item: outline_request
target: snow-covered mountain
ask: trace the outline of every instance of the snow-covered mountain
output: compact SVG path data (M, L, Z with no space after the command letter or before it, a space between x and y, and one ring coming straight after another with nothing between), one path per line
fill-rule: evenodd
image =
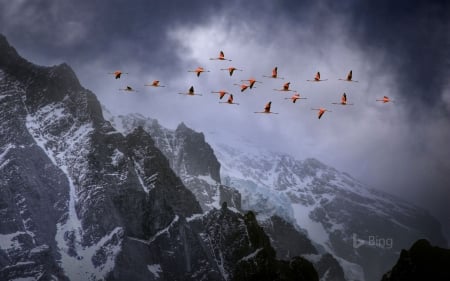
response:
M115 115L104 108L105 118L110 121L112 125L125 135L139 126L150 134L155 141L155 145L163 152L171 164L172 168L182 180L186 187L191 190L198 200L204 211L212 210L222 203L227 201L228 207L236 211L241 211L242 195L233 186L221 184L220 171L220 165L212 148L206 141L203 133L196 132L182 123L174 130L168 129L160 125L156 119L145 117L139 114ZM274 212L268 213L264 215L258 214L258 220L271 239L271 243L276 250L277 257L284 260L288 260L296 256L305 255L320 269L318 273L322 281L336 281L345 280L342 271L342 267L331 254L320 254L302 229L294 227L292 220L286 220L287 216L282 218ZM246 199L250 198L247 193Z
M0 280L232 280L318 280L317 273L310 262L298 256L288 261L278 260L268 237L251 212L244 214L237 212L238 205L229 209L226 202L219 206L220 202L238 201L238 193L220 185L219 165L216 159L207 159L209 152L207 146L196 147L199 135L181 127L174 141L184 143L176 158L167 159L150 134L141 127L137 127L125 134L120 133L104 118L100 104L94 94L82 87L71 68L66 64L50 67L37 66L20 57L1 34L0 37ZM177 173L187 175L183 180L188 182L188 175L194 175L209 184L204 186L209 201L201 203L210 210L204 213L195 195L187 188ZM204 150L205 156L198 164L191 156ZM193 190L202 188L198 182Z
M171 167L174 171L181 179L186 187L193 192L201 206L203 211L208 211L214 208L218 209L223 201L227 201L229 208L233 208L240 210L241 195L230 187L221 184L220 171L220 164L214 154L214 152L208 143L206 143L203 133L196 132L182 123L174 130L167 129L160 125L156 119L148 118L138 114L120 115L116 116L110 112L106 108L102 108L106 118L114 127L125 135L140 127L150 134L156 145L168 159Z
M259 222L271 238L280 258L290 258L295 255L302 255L310 259L318 267L320 260L326 260L325 255L330 254L331 259L338 259L337 267L343 267L346 280L379 280L384 272L390 268L397 258L400 250L421 237L425 237L441 245L445 245L439 223L424 210L388 194L369 188L349 175L326 165L315 159L298 160L286 154L272 151L260 147L246 140L210 133L206 144L204 135L193 131L182 124L175 130L164 128L156 120L137 114L131 114L124 116L116 116L110 115L109 120L124 133L141 126L154 137L157 145L171 161L173 168L196 196L199 202L207 202L202 206L208 206L213 201L217 202L212 192L204 192L203 190L213 190L218 183L210 181L196 190L197 184L190 184L189 180L211 176L211 171L220 167L221 186L225 186L230 191L238 191L234 201L240 200L239 209L256 211ZM179 157L181 151L185 151L184 142L173 140L187 139L184 131L195 136L190 142L198 144L190 156ZM180 169L188 158L193 158L203 166L203 175ZM209 151L207 158L202 154L205 150ZM282 244L290 236L290 243ZM327 268L332 268L331 262L327 262ZM218 159L221 165L205 163L216 163ZM281 229L283 234L279 235ZM298 242L298 247L294 246Z
M173 163L184 165L178 154L183 148L183 143L172 141L180 138L180 131L186 131L199 136L195 139L199 147L206 147L215 156L203 157L193 157L200 161L217 157L220 164L220 173L221 185L237 191L241 200L240 209L256 211L259 221L271 238L280 258L289 258L298 254L306 256L317 266L325 254L332 254L344 269L347 280L379 280L384 272L390 268L397 258L399 251L417 239L424 237L440 245L446 245L441 231L440 224L424 210L391 195L369 188L349 175L326 165L315 159L298 160L284 153L275 152L258 146L246 140L209 133L206 144L204 134L194 132L182 124L175 130L170 130L163 127L155 120L138 114L132 114L125 116L110 116L109 120L123 132L127 132L140 125L153 136L157 145ZM203 187L197 190L191 189L199 201L211 202L210 196L202 192ZM196 178L198 174L187 173L173 164L174 171L178 171L180 177L189 179ZM205 165L203 176L210 175L211 166L217 167L219 165ZM296 241L305 241L297 247L294 246ZM290 236L290 243L282 244ZM189 187L189 180L184 183ZM279 235L281 229L283 234Z
M394 263L400 250L420 238L426 238L438 245L446 245L439 222L424 210L388 194L367 187L347 174L326 165L315 159L298 160L286 154L274 152L257 146L246 140L220 137L212 133L208 140L214 150L221 165L221 175L223 183L237 189L242 195L242 208L254 210L262 218L277 215L294 224L298 228L306 229L311 240L323 250L336 256L346 271L346 279L351 280L358 280L364 277L367 280L379 280L384 272ZM227 143L220 142L226 139Z

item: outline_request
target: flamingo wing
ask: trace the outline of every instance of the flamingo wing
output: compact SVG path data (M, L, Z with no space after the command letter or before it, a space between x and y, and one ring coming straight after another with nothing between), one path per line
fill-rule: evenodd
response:
M277 77L277 69L279 68L275 67L272 71L272 77L275 78Z
M320 72L317 72L315 78L313 78L317 81L321 80L320 79Z
M341 102L341 104L346 104L347 102L347 97L345 93L342 95Z
M271 105L271 101L270 101L265 105L264 112L266 113L270 113Z
M227 102L231 104L233 103L233 96L231 93L230 95Z

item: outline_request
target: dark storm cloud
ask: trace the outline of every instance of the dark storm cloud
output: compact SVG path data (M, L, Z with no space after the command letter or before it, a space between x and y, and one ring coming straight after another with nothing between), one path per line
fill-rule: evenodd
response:
M104 1L39 1L1 2L0 7L0 32L4 33L11 40L25 49L33 49L63 59L69 60L74 57L85 62L98 57L115 53L111 58L111 68L122 60L133 58L137 61L151 62L155 65L163 66L176 63L173 57L170 44L167 40L166 35L167 29L177 25L189 26L196 24L201 24L208 20L210 12L215 10L220 11L223 6L223 2L198 1L126 1L116 0ZM69 39L78 34L77 38Z
M338 19L345 27L345 32L340 35L347 38L350 47L363 49L367 56L367 63L385 67L374 71L389 73L395 76L398 95L404 103L409 105L411 110L417 110L423 106L433 107L437 106L440 111L446 108L441 104L443 91L448 87L450 47L450 6L448 1L437 0L429 1L411 1L407 0L395 1L384 0L378 1L315 1L308 3L301 3L293 1L275 1L268 3L263 10L264 16L254 17L258 24L264 24L269 34L277 32L280 22L291 23L294 28L301 28L305 26L311 31L318 34L326 32L333 28L334 20ZM317 41L317 46L323 42ZM382 57L383 61L377 61Z
M398 1L355 1L343 6L336 4L332 5L340 12L345 14L347 19L347 27L349 34L355 42L359 44L361 48L366 48L369 56L371 52L382 52L385 56L385 65L392 69L385 69L394 75L401 100L412 105L411 110L423 105L433 107L441 103L441 97L449 77L449 24L450 6L448 1L410 1L406 0ZM370 55L367 62L371 62Z

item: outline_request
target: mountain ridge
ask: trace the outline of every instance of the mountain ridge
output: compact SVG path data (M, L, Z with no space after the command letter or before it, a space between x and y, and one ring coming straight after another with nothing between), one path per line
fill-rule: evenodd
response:
M243 210L253 210L263 225L271 226L262 222L272 220L273 216L278 216L295 227L297 233L307 232L315 247L323 253L329 252L338 257L339 263L346 268L346 279L351 280L363 279L365 274L368 280L374 280L388 269L395 260L397 250L415 238L424 235L440 244L445 244L445 239L441 233L439 223L426 211L394 196L365 186L347 173L341 172L313 158L298 160L287 154L264 150L247 141L231 141L225 136L218 136L207 134L208 143L213 147L216 156L220 163L222 183L238 190L241 195ZM120 121L112 121L125 132L133 127L133 119L140 124L149 124L143 127L158 136L160 130L166 130L154 119L138 115L131 114L119 117ZM397 241L392 249L382 248L370 242L372 238L380 243L389 239ZM375 258L383 266L372 269L371 259ZM409 238L405 239L403 234L404 228L409 230ZM358 257L361 255L366 257L358 265ZM265 227L266 231L270 232L270 227ZM276 250L286 253L282 248ZM283 227L281 223L277 227ZM363 272L364 267L367 272Z

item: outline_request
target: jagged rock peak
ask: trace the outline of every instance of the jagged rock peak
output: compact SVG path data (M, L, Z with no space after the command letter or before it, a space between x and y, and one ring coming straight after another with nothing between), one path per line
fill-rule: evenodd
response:
M21 57L18 53L15 48L10 45L7 39L4 35L0 34L0 69L4 70L13 74L17 72L28 74L32 65L31 63Z
M3 57L12 57L14 56L19 57L18 53L17 52L9 43L7 39L4 35L0 33L0 52L1 50L0 56Z
M41 67L29 62L21 56L14 47L10 45L7 39L4 35L0 33L0 67L6 70L11 70L14 74L20 66L22 69L25 65L28 69L30 68L47 69L49 78L64 78L70 80L75 83L79 85L79 82L77 78L75 73L69 65L65 63L49 67Z
M210 175L212 179L220 183L221 182L220 175L220 163L218 162L213 150L210 145L206 142L204 134L200 132L197 132L187 126L183 123L180 123L175 131L175 134L178 141L184 145L181 157L184 158L189 173L193 175ZM174 170L178 170L176 166Z
M446 249L434 246L433 247L427 239L420 239L414 243L410 250L402 250L399 258L392 270L383 275L382 281L394 281L407 280L411 281L420 280L450 280L450 269L448 265L450 264L450 249Z
M80 83L75 73L71 67L66 63L62 63L58 65L56 65L51 67L49 71L50 78L54 78L63 80L64 81L69 85L76 85L77 87L81 87Z
M177 126L176 131L189 131L193 132L193 130L187 126L184 122L182 122Z

